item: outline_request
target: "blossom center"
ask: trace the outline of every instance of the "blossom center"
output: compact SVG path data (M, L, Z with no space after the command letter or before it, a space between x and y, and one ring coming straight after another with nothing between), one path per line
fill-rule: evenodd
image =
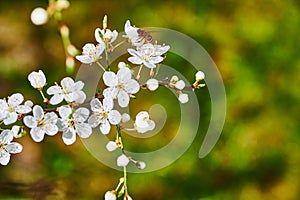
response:
M99 113L99 116L103 119L107 119L108 117L108 112L103 111Z
M37 126L43 126L45 124L45 120L41 120L37 122Z
M15 108L11 106L8 106L10 107L6 110L11 113L15 112Z
M0 151L1 153L3 149L4 151L5 147L5 144L1 142L0 143Z
M73 119L70 119L69 123L69 127L75 127L76 123L77 122Z

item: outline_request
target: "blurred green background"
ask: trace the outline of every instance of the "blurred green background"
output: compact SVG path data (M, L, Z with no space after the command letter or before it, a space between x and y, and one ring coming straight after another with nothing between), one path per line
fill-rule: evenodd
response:
M63 21L68 24L71 30L71 38L75 46L80 49L87 42L94 42L94 29L101 26L103 15L108 14L109 28L122 32L125 21L129 19L137 26L165 27L185 33L199 42L208 52L216 63L223 78L227 95L227 114L225 126L220 139L211 153L203 159L198 159L198 152L209 123L210 111L210 99L206 89L197 92L201 106L201 122L198 134L193 144L183 156L169 167L152 173L129 175L129 193L135 199L216 200L220 199L297 200L300 196L300 106L299 102L300 92L300 56L299 52L300 36L300 2L295 0L240 1L226 0L199 1L195 0L183 1L140 1L78 0L71 2L70 8L65 11ZM103 199L103 194L108 190L114 189L123 173L108 168L95 159L84 147L79 139L69 148L62 143L61 134L47 138L41 143L34 143L28 135L18 141L25 147L21 154L12 156L11 163L7 167L0 166L0 199ZM41 27L34 26L30 21L30 13L36 6L47 7L47 1L14 1L0 1L0 96L5 97L15 92L22 92L26 99L30 98L38 103L42 102L37 92L29 87L27 76L32 70L43 69L48 78L48 83L58 81L66 75L64 64L64 51L57 27L57 23L53 20ZM135 150L151 149L153 143L132 140ZM177 68L192 81L195 71L184 68L184 63L178 63ZM172 119L166 128L170 135L161 137L171 138L176 119ZM172 102L166 102L166 108L171 106ZM81 65L77 62L77 68Z

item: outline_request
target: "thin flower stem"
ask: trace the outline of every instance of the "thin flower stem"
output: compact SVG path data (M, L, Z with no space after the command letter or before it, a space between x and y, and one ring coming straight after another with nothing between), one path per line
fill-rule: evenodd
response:
M117 139L120 143L120 147L122 151L123 154L127 156L124 151L124 148L121 135L121 129L120 125L116 125L117 127ZM124 182L123 186L124 188L125 196L128 195L127 186L127 173L126 166L124 166L123 169L124 178Z
M105 48L105 52L107 65L107 67L108 65L107 70L110 71L110 60L108 50L109 49L108 46L109 45L106 41Z
M128 195L127 184L127 173L126 166L123 167L124 177L124 188L125 196Z
M44 94L42 90L39 90L44 102L45 102L45 98L46 99Z
M101 66L101 63L97 61L98 62L96 62L99 67L105 72L106 70L103 66L102 64Z
M140 75L143 65L140 66L137 76L136 77L137 81L138 80L140 79Z

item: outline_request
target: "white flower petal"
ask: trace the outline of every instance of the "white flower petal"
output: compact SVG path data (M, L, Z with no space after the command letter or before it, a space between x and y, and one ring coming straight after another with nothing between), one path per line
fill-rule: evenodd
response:
M120 90L117 97L118 99L118 104L122 107L127 107L129 103L129 96L125 91L121 90Z
M62 90L60 86L55 85L50 87L47 89L47 94L52 95L57 94L62 92Z
M10 154L5 151L1 151L0 154L0 164L3 165L7 165L9 163L10 159Z
M35 127L30 130L30 134L32 138L35 142L40 142L44 139L45 131L42 129L38 127Z
M14 154L19 153L21 152L23 148L22 145L16 142L13 142L9 144L4 148L9 152L7 153L12 153Z
M92 129L90 125L86 123L77 123L76 126L76 130L78 134L81 138L88 138L92 133Z
M117 73L118 79L119 77L119 82L124 83L125 83L131 79L131 70L128 68L121 68Z
M78 55L77 54L76 59L82 63L86 64L90 64L94 62L94 58L88 55Z
M151 69L156 68L156 65L150 62L144 62L144 64L147 68Z
M0 137L0 142L6 144L10 143L13 139L13 132L10 130L5 130L1 132Z
M32 108L31 110L31 107L24 105L18 105L15 109L17 113L22 114L26 114L30 112L31 112Z
M133 64L139 65L143 63L143 60L141 58L137 57L129 57L128 60L130 62Z
M81 81L77 81L75 84L74 88L76 88L74 89L78 91L83 89L84 85L85 84Z
M97 61L100 56L103 52L105 48L105 44L106 43L102 42L98 44L97 45L95 49L95 56L97 57L94 57L94 61Z
M22 94L18 93L11 95L8 99L8 104L11 106L15 107L21 104L24 100L24 98Z
M140 88L140 87L139 83L135 80L133 79L131 79L127 81L124 85L126 92L130 94L134 94L138 92Z
M45 123L54 124L56 124L58 119L58 116L53 112L49 112L51 113L46 113L44 117L45 121Z
M151 57L149 58L149 62L153 64L157 64L163 61L164 58L160 56L155 56L157 57Z
M128 157L123 154L117 158L117 164L120 168L121 167L127 166L130 160L129 161Z
M44 129L47 135L52 136L53 136L58 133L58 127L56 125L52 124L45 124L44 127Z
M44 116L44 112L41 106L37 105L36 104L33 108L33 115L36 120L41 120Z
M68 126L69 124L67 119L58 119L56 124L58 128L59 131L63 131L63 132L67 130L68 128Z
M70 145L74 143L76 140L76 131L72 128L68 128L67 130L63 132L62 137L63 141L66 145Z
M78 122L83 122L87 120L89 116L89 112L90 113L88 109L86 108L78 108L75 112L73 116L77 123Z
M121 119L121 114L116 110L111 110L108 115L109 122L113 125L116 125L120 123Z
M61 85L63 89L70 91L74 91L75 84L73 79L69 77L66 77L61 80Z
M15 123L17 121L18 117L17 113L15 112L11 113L8 113L7 116L3 121L3 122L5 125L9 125Z
M37 120L32 116L25 116L23 119L24 124L29 128L32 128L37 127Z
M105 36L104 35L103 31L99 28L96 28L95 31L94 35L96 40L98 43L102 43L103 41L101 37Z
M104 98L103 101L103 110L107 112L111 110L112 109L114 104L113 103L113 99L111 98Z
M51 105L56 105L62 102L64 98L65 97L61 94L54 94L56 95L52 96L49 102Z
M101 118L97 115L91 115L88 120L88 124L93 128L97 127L100 123L101 122Z
M98 112L102 111L102 106L103 108L102 104L99 99L95 98L93 98L90 103L91 110L94 112L100 113Z
M170 48L170 46L168 45L163 46L159 45L154 45L155 49L155 50L156 55L161 55L167 52Z
M68 118L72 113L72 109L68 106L65 105L58 108L58 110L59 114L62 119L68 119Z
M15 138L19 138L21 136L19 134L20 130L20 126L16 125L14 125L11 129L11 130L13 133Z
M111 87L116 86L118 83L118 78L114 72L104 72L103 76L103 80L105 85Z
M111 127L108 121L109 120L104 120L100 125L99 127L101 132L103 132L101 133L105 135L108 134L110 131Z
M86 98L86 94L82 91L78 91L74 93L75 95L75 99L74 100L75 102L80 104L84 103L84 102Z

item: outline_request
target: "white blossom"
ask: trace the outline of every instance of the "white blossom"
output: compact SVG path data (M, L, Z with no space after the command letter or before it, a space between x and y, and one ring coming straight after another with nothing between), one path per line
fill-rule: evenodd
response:
M0 99L0 120L3 120L3 123L6 125L12 124L16 122L18 118L18 114L25 114L31 112L31 108L29 106L25 105L20 105L24 100L24 99L23 95L19 93L15 93L9 97L7 101L3 99Z
M95 98L90 102L91 109L93 113L88 119L88 123L94 128L98 126L99 126L100 130L103 134L107 134L109 133L111 128L110 124L115 125L120 123L121 119L121 114L116 110L112 110L113 108L113 100L110 98L104 98L102 104L99 99Z
M56 125L58 119L57 115L53 112L51 112L44 114L44 112L41 106L37 105L36 104L33 108L33 116L25 116L23 120L25 125L29 128L31 129L30 134L32 138L35 142L40 142L44 139L44 135L46 134L50 136L51 136L55 135L58 131L58 127Z
M14 154L19 153L21 152L23 148L22 145L16 142L12 142L12 141L14 137L14 133L10 130L5 130L1 132L0 137L0 164L2 165L6 165L9 163L10 159L10 154Z
M44 8L38 7L39 8L35 8L32 12L30 18L31 16L31 20L33 24L38 25L42 25L47 23L48 19L48 14L46 10Z
M128 53L132 56L127 59L131 62L131 63L139 65L143 64L147 67L151 69L156 68L156 65L164 60L164 57L161 56L168 51L170 47L171 46L166 45L163 46L159 45L154 45L150 43L148 43L146 44L141 45L143 46L137 47L137 50L132 49L128 49Z
M145 132L153 130L155 128L155 124L154 121L149 118L149 116L148 112L144 111L139 112L136 116L135 125L136 130L140 133L145 133Z
M41 89L45 86L46 82L46 78L42 70L40 70L37 72L34 71L32 72L28 75L28 79L30 82L31 86L37 89Z
M197 81L199 81L204 79L205 78L205 74L201 71L198 71L195 75L196 82Z
M126 68L122 68L115 74L116 73L110 71L103 74L103 78L104 82L108 87L103 91L103 95L106 97L114 99L118 99L118 104L122 107L127 107L129 103L130 96L128 95L133 94L134 94L138 92L140 88L139 84L136 80L132 79L131 78L131 73L130 69Z
M107 191L105 194L105 198L104 196L105 200L116 200L117 199L116 196L116 191Z
M57 125L59 129L59 131L63 131L62 138L63 140L66 145L70 145L74 143L76 140L76 133L82 138L87 138L91 135L92 131L92 130L91 126L87 123L85 123L89 116L89 110L86 108L79 108L74 111L76 112L73 112L71 107L67 106L62 106L58 108L60 119L58 119Z
M78 103L80 104L84 102L86 98L86 95L82 90L85 84L81 81L74 82L73 78L67 77L66 77L61 80L61 86L57 85L52 86L48 88L47 92L49 95L53 95L50 100L50 104L55 105L59 104L60 103L64 100L70 103Z
M24 102L24 106L25 105L29 107L33 107L34 104L33 103L31 100L27 100Z
M146 83L147 87L150 91L154 91L158 88L159 84L158 80L157 80L153 78L149 79Z
M112 31L109 29L104 29L96 28L95 33L95 38L98 43L101 43L106 42L111 43L115 41L118 35L118 32L116 30Z
M130 160L129 159L126 155L123 154L117 158L117 164L119 167L123 167L127 166Z
M118 64L118 68L121 69L121 68L125 68L126 66L125 62L119 62Z
M180 93L178 98L181 103L184 104L188 102L189 100L188 95L183 93Z
M137 47L143 45L145 41L145 40L140 38L138 31L139 28L133 26L132 27L130 22L128 19L125 24L124 30L129 41L132 45Z
M144 169L146 167L146 163L141 161L138 161L135 163L136 165L139 169Z
M106 146L106 149L111 152L112 151L116 150L118 148L118 144L117 146L116 142L112 141L109 141Z
M88 43L83 46L83 50L82 55L80 55L76 56L76 59L83 63L88 64L90 64L94 62L98 61L98 60L103 52L105 48L105 44L103 42L101 43L100 43L95 46L94 44L90 43Z

